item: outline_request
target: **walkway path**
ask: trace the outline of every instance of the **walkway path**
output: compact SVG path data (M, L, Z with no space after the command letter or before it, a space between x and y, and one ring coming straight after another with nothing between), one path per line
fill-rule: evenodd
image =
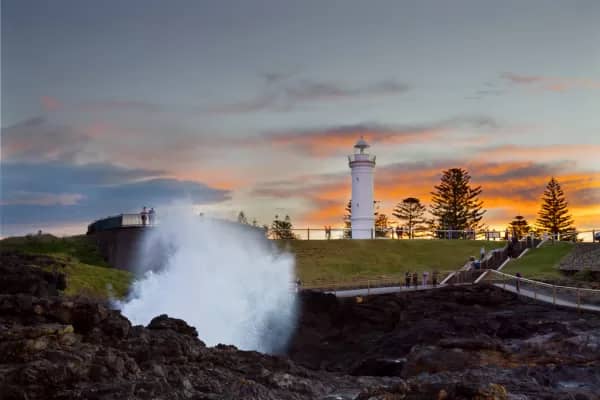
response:
M477 284L481 282L485 282L486 275L500 277L502 281L494 280L487 282L501 289L543 302L548 304L596 312L600 312L600 305L586 303L569 300L559 295L545 294L541 293L544 289L556 292L556 289L564 290L568 290L572 293L577 293L580 289L583 293L597 295L600 299L600 291L596 290L572 288L561 286L554 286L541 282L534 281L520 277L522 283L519 291L517 291L515 284L511 282L517 279L516 277L493 270L489 270L472 283L462 283L458 285L466 285ZM350 297L374 295L432 290L448 286L450 284L440 284L436 286L430 285L420 285L416 287L396 286L373 287L358 289L334 290L329 290L324 292L333 294L339 297ZM533 290L525 284L530 284L534 285L533 287L539 286L537 290Z
M514 285L509 284L495 283L494 286L510 292L516 293L522 296L534 299L543 302L571 308L600 312L600 306L592 305L583 303L579 305L575 302L565 300L558 298L554 299L553 296L546 295L535 292L531 290L522 288L518 292Z
M403 286L378 287L374 288L353 289L334 291L327 291L326 293L334 294L338 297L348 297L363 296L394 293L422 291L427 290L431 290L447 286L441 284L436 286L430 285L425 285L427 286L420 285L415 288L414 286L409 287Z

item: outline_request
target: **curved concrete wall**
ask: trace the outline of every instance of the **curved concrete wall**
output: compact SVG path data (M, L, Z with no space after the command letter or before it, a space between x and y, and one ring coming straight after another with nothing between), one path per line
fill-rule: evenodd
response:
M131 271L136 271L136 260L141 249L142 242L143 238L148 232L149 227L124 227L94 232L88 235L97 243L102 255L110 265L116 268Z

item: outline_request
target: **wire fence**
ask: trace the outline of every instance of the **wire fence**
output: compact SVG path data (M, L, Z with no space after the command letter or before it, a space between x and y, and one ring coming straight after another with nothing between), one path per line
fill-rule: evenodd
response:
M328 228L295 228L278 231L270 230L266 233L270 239L322 240L337 240L352 239L353 231L361 238L376 240L440 239L441 240L471 240L504 241L512 240L512 234L506 231L488 230L434 230L411 232L405 230L387 229L362 229ZM517 239L523 240L529 237L544 240L590 242L600 242L600 228L596 229L582 230L553 235L548 233L525 235Z
M321 228L307 227L278 230L268 229L265 233L269 239L323 240L335 240L352 239L353 231L358 237L376 240L381 239L395 240L418 239L443 239L507 241L512 239L511 231L485 230L467 230L417 229L410 231L406 229L389 227L384 229L357 229L325 227ZM88 231L93 231L111 229L122 227L138 227L159 225L160 221L157 217L143 219L140 213L121 215L109 217L96 221L88 226ZM566 240L586 242L600 242L600 228L595 229L581 230L556 234L544 233L534 236L539 239L546 239L560 241ZM531 234L518 239L524 239L535 235ZM257 230L264 230L264 228L256 226Z

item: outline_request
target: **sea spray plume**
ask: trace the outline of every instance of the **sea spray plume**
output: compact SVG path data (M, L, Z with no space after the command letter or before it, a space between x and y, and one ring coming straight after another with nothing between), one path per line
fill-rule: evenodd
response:
M288 340L295 327L296 315L296 298L289 285L294 279L294 258L288 253L281 252L256 229L216 220L175 213L161 217L161 223L150 230L145 238L139 261L140 265L154 265L154 271L150 270L134 282L130 299L120 304L123 313L136 324L146 324L155 316L165 313L170 316L183 319L197 328L201 339L209 345L232 344L242 349L273 353L284 351ZM156 249L168 252L168 257L158 255Z

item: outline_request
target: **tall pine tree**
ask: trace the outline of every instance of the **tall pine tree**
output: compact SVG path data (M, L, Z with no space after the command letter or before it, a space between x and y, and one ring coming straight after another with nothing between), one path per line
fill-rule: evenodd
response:
M278 215L276 215L274 220L269 231L273 239L279 239L288 240L297 238L293 231L293 226L291 222L291 218L287 214L283 220L280 220Z
M518 215L509 223L508 230L511 232L520 240L529 233L531 229L526 219L522 215Z
M351 239L352 235L351 228L351 216L352 212L351 205L351 200L348 200L344 210L345 212L343 220L344 220L344 227L343 238L347 239Z
M409 231L409 237L414 238L415 231L421 228L426 221L424 217L423 217L426 211L426 207L422 205L419 199L412 197L407 197L402 202L397 204L393 211L393 216L406 221L406 225Z
M477 230L483 228L482 218L486 210L483 210L483 203L479 197L482 192L481 186L471 187L470 183L471 177L465 169L459 168L452 168L447 170L443 171L440 184L434 187L435 191L431 193L432 197L430 213L435 217L435 222L439 229L460 231L468 229ZM453 233L451 237L455 238L461 236Z
M573 225L573 220L568 210L568 203L564 193L556 179L553 176L545 188L542 198L542 203L540 211L538 212L537 225L543 229L553 234L562 234L575 229Z

